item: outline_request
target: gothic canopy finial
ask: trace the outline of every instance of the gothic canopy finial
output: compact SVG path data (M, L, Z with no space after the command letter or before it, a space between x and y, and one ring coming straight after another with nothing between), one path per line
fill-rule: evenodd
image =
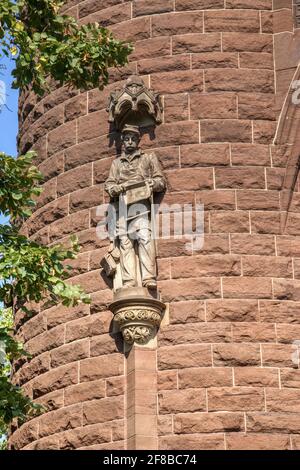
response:
M118 130L122 130L125 124L139 125L140 127L144 127L161 124L162 120L162 105L160 95L147 87L141 77L140 77L134 75L128 78L122 90L118 90L111 93L108 107L109 117L108 121L115 124L115 125Z

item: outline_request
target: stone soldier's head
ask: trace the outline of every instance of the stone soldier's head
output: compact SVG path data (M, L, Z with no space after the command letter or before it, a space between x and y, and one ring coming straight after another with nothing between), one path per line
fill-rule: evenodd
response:
M124 149L126 153L132 153L136 151L139 147L140 139L140 131L138 126L130 125L126 124L122 130L121 139Z

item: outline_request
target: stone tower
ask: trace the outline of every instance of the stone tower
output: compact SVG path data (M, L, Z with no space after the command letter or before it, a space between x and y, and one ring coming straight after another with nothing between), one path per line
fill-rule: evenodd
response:
M287 0L70 0L65 8L83 23L96 21L112 30L117 37L133 42L135 49L126 68L111 71L110 83L103 91L73 92L58 88L38 102L31 93L20 97L20 152L33 147L38 153L37 164L45 176L44 191L26 227L32 239L48 244L66 241L71 234L77 234L82 250L74 265L72 282L81 284L92 296L92 306L39 308L28 322L17 317L18 334L34 357L16 371L14 379L38 402L47 406L49 411L14 430L10 439L11 448L19 449L300 449L300 378L298 348L300 340L300 207L298 171L299 161L299 85L300 33L298 23L299 2ZM143 148L155 149L168 180L168 189L162 201L169 204L205 204L205 237L203 250L191 253L182 239L160 240L158 263L160 292L167 309L155 343L150 347L135 347L125 353L120 335L112 326L112 314L108 309L113 292L100 275L99 263L108 246L96 236L96 207L106 199L103 186L116 150L110 143L106 109L110 92L120 88L131 74L140 75L148 87L163 95L163 124L157 127L154 140L144 137Z

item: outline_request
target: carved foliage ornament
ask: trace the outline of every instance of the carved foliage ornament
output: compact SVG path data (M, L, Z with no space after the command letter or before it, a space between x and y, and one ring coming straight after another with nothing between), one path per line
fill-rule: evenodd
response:
M155 335L160 325L162 318L165 305L156 300L146 299L147 305L140 304L141 299L136 298L136 306L133 301L129 302L132 305L126 305L126 300L125 299L120 303L117 302L116 307L112 309L114 313L114 320L122 334L124 339L127 344L132 345L135 343L141 345L146 345Z
M143 80L137 76L132 76L127 80L123 89L111 93L109 104L107 111L109 112L109 122L115 124L117 130L121 130L126 122L144 127L157 124L161 124L162 120L162 105L160 95L147 88Z

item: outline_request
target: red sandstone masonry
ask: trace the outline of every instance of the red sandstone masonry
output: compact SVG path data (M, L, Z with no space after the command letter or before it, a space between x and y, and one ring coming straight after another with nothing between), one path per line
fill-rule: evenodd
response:
M292 342L300 339L299 197L295 194L286 233L281 232L282 201L280 194L290 148L272 145L284 90L290 81L290 71L275 70L282 59L283 37L292 30L290 2L273 2L269 0L112 0L71 0L65 7L82 22L99 21L122 39L132 41L135 48L128 66L111 72L110 84L103 90L84 92L56 89L38 101L32 93L23 93L20 99L20 152L31 147L38 151L37 164L45 176L44 192L33 215L24 226L32 237L45 243L67 242L69 234L77 234L82 247L79 259L73 262L72 282L80 282L92 295L92 305L73 308L40 306L35 317L24 323L17 317L18 334L34 357L21 366L14 377L33 398L49 407L47 413L26 423L11 436L11 447L18 449L122 449L126 448L193 449L299 449L299 399L300 381L298 353ZM143 137L143 148L155 150L164 168L168 182L167 203L203 203L205 207L205 236L203 250L191 254L184 239L159 240L159 285L163 300L168 303L168 312L158 337L157 354L140 364L138 357L126 359L122 352L120 338L111 328L112 314L107 310L113 294L99 274L99 263L108 243L96 238L96 206L106 200L103 187L116 148L109 143L106 107L110 92L122 86L129 75L137 72L143 76L147 85L164 95L164 123L156 129L155 140ZM151 367L145 374L140 372L147 362Z

